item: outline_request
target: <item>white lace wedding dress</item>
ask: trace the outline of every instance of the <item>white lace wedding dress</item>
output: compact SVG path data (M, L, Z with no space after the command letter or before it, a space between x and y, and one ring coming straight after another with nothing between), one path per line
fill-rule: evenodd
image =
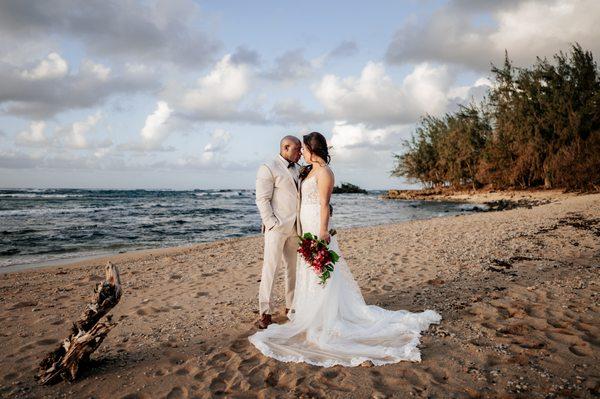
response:
M298 259L295 292L292 308L296 313L290 313L290 321L284 324L272 324L248 338L264 355L286 362L305 362L313 365L329 367L335 365L356 366L369 359L375 366L404 361L421 361L421 356L418 348L420 333L428 328L430 324L440 322L441 316L431 309L416 314L405 310L391 311L372 305L367 305L341 253L335 235L330 241L330 248L339 254L340 258L325 286L319 285L317 277L299 255ZM320 210L316 174L303 181L301 189L302 196L300 216L303 231L317 234L320 230Z

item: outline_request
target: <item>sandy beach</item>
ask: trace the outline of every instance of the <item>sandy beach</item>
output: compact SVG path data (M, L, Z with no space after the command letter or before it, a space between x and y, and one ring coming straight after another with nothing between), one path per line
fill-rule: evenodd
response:
M432 326L421 338L422 361L375 367L325 368L293 363L284 363L262 356L246 339L256 330L258 282L262 263L262 237L256 236L185 247L126 254L82 261L74 264L0 274L0 350L0 397L146 398L225 397L250 398L298 397L357 398L415 397L432 398L512 398L597 397L600 393L600 194L572 196L555 196L550 204L499 212L487 212L339 231L340 246L367 302L391 309L436 310L444 317L440 325ZM62 340L90 297L108 259L119 267L125 293L112 314L118 324L93 356L95 367L85 372L75 384L63 383L48 387L37 386L34 376L39 360ZM283 323L283 285L281 276L276 284L279 314L274 321Z

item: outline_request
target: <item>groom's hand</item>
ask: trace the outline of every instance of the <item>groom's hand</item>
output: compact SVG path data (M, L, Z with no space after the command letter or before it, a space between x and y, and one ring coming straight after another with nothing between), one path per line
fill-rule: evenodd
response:
M277 227L278 221L279 220L275 219L270 223L269 224L268 228L267 226L267 231L268 231L272 230L276 225Z

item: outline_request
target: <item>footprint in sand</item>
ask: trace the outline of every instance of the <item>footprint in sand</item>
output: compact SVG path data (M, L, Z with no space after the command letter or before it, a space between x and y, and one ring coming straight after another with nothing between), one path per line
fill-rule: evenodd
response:
M145 311L143 308L136 310L136 314L140 316L144 316L147 315L146 309Z
M17 373L7 373L3 378L3 380L8 381L10 381L15 379L19 376L18 375Z
M571 345L573 346L569 346L569 351L574 354L581 357L590 356L594 355L593 354L593 353L587 345L586 346L578 345Z
M173 387L170 392L167 394L166 399L174 399L187 398L187 391L180 387Z
M171 309L167 307L162 307L158 308L156 307L151 307L152 312L157 313L166 313L170 312Z
M169 363L172 365L180 365L184 363L186 359L184 357L180 356L173 356L169 358Z
M341 381L347 378L348 373L339 368L339 369L328 370L324 370L319 376L317 373L317 380L327 387L331 390L342 392L349 392L353 390L353 386Z
M225 373L223 372L224 373L219 373L217 376L212 379L209 388L211 392L218 395L220 394L224 394L226 390L227 386L227 385L224 379L225 379Z
M242 360L238 367L238 368L241 372L245 374L249 374L254 368L260 364L260 359L258 355L255 355L248 358Z
M231 355L227 353L218 353L214 355L213 355L210 360L213 363L221 363L225 362L230 359Z
M121 399L147 399L150 397L148 396L137 393L132 393L130 394L126 394L126 395L121 397Z
M54 345L54 344L58 343L58 340L56 339L42 339L42 340L35 341L37 345L42 346Z
M194 374L193 379L194 377L194 380L198 381L202 381L203 379L204 373L201 371L197 372L199 373Z
M37 306L38 302L28 301L23 301L14 304L7 309L10 310L15 310L26 307L32 307Z

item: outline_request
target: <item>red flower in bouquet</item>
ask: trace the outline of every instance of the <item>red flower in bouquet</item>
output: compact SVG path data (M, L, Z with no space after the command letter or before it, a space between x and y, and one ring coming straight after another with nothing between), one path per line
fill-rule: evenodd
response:
M335 251L329 250L327 243L323 240L319 240L317 236L310 233L305 233L303 236L299 237L299 246L297 252L301 254L306 263L315 271L320 280L319 284L324 285L334 270L334 264L338 261L339 256ZM330 230L330 235L332 236L336 234L336 230Z

